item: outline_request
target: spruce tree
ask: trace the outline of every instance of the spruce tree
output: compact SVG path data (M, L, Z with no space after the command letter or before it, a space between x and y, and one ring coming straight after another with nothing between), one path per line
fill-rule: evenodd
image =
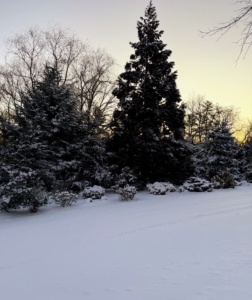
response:
M33 190L43 189L47 191L54 190L62 190L69 189L74 181L88 181L92 183L99 183L106 174L102 167L104 151L104 144L102 140L98 138L100 127L90 119L89 112L80 112L78 109L78 104L70 86L61 83L61 76L60 71L56 68L46 66L43 79L32 88L23 93L20 100L20 104L17 108L17 115L14 116L14 122L12 123L2 119L2 129L3 135L7 142L6 146L1 148L2 156L2 163L0 173L0 190L2 197L8 196L9 201L6 207L13 208L17 208L21 206L31 206L23 198L27 197L25 193L29 189L33 192L30 203L36 200ZM11 192L17 184L16 190L23 190L24 197L19 199ZM19 182L14 178L19 178Z
M134 171L142 181L168 180L180 183L192 173L192 164L190 158L190 153L185 143L183 142L185 109L183 105L179 105L181 98L179 91L176 85L177 72L173 72L174 62L167 61L172 52L166 49L166 45L162 42L161 38L163 31L158 31L159 23L157 17L156 10L151 1L149 5L146 9L145 14L137 24L138 35L139 41L135 43L130 43L134 51L125 67L125 72L119 76L117 86L113 93L119 100L118 107L114 112L110 125L112 136L109 142L109 149L116 154L119 168L128 167Z
M230 172L237 180L241 174L242 162L243 162L244 152L242 148L236 143L234 138L230 129L224 121L220 123L216 123L212 131L208 133L208 138L206 142L200 145L196 146L195 156L194 158L196 166L196 171L198 175L205 178L209 180L215 176L221 174L221 172L226 171Z

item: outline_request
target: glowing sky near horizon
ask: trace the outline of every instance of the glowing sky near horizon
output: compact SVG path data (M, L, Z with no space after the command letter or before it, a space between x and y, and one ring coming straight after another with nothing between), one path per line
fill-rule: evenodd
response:
M240 49L237 43L240 37L241 27L235 28L217 41L217 36L201 38L199 30L203 31L230 19L240 6L231 0L153 0L160 23L160 30L164 30L162 40L172 52L170 59L175 62L175 68L178 72L178 78L177 83L184 101L186 101L194 94L202 94L210 101L224 105L232 105L239 108L243 117L252 119L252 47L244 60L242 56L236 65L235 62L239 54ZM70 29L77 34L80 39L87 41L93 46L104 48L115 58L120 66L117 73L121 72L133 51L128 42L137 42L137 35L136 24L140 17L144 15L144 11L149 2L148 0L27 0L1 0L0 21L0 39L1 55L3 56L5 39L33 26L39 26L43 28L47 28L56 24Z

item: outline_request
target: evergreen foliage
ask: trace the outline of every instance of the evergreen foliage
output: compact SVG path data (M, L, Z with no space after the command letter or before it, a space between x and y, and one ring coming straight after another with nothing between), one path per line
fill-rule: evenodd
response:
M55 203L61 205L62 207L71 206L72 204L73 203L77 201L78 197L76 194L66 191L62 191L64 192L55 193L54 196Z
M47 203L47 195L44 188L42 183L37 173L28 168L21 167L19 169L5 168L5 180L5 184L0 184L0 194L1 198L0 203L0 209L3 210L8 211L11 209L16 209L25 207L29 208L32 213L37 212L38 208L43 205Z
M212 181L213 185L214 188L218 189L222 188L224 189L231 188L235 188L235 180L232 174L231 174L226 170L224 171L223 171L218 175L214 176L211 181Z
M120 196L120 200L126 201L133 200L133 199L135 196L137 192L136 187L128 185L127 185L122 188L121 188L116 192L118 192Z
M109 149L117 154L117 162L120 169L126 166L135 171L141 181L148 182L153 182L157 180L168 180L174 182L181 182L191 174L192 170L192 165L190 159L190 152L183 141L185 109L183 105L178 106L181 99L179 91L176 85L177 73L172 71L175 63L167 61L172 51L165 49L166 45L160 39L163 32L158 30L159 22L157 18L155 6L154 8L151 1L145 12L145 17L140 20L137 24L139 42L134 43L130 43L135 52L130 56L130 60L125 67L125 72L120 75L118 79L118 87L112 92L119 100L118 108L114 112L112 121L110 125L112 137L109 143Z
M106 172L102 167L102 163L104 151L104 144L102 140L98 138L100 131L99 125L91 121L89 117L89 112L84 113L79 111L77 105L77 101L72 92L71 87L65 84L61 84L61 75L57 68L46 66L43 79L32 88L22 94L20 105L17 108L17 115L14 116L14 122L11 123L3 119L1 120L3 136L7 141L6 146L2 148L3 157L0 175L0 182L4 188L8 184L14 185L15 183L11 176L7 181L4 178L4 170L8 170L9 173L16 173L23 174L22 169L28 169L35 173L48 191L53 190L64 190L69 189L74 181L81 181L88 180L89 182L102 180Z
M175 186L172 184L168 182L156 182L152 184L147 184L147 188L149 193L151 194L158 195L165 195L167 191L168 192L175 192L176 190Z
M135 186L137 183L137 178L129 167L126 167L121 170L120 174L118 174L114 180L115 184L111 188L116 192L121 189L128 185L131 186Z
M244 158L242 162L243 167L244 179L251 183L252 181L252 142L250 138L242 147L244 152Z
M200 145L196 146L195 157L194 157L196 168L196 173L200 176L209 180L215 176L220 174L226 170L230 173L237 178L239 177L241 170L243 158L243 150L238 145L235 141L229 128L225 122L219 124L215 124L215 129L208 134L208 140L204 143Z
M187 190L191 192L203 192L208 191L206 192L211 192L213 187L212 186L211 182L208 181L204 179L197 177L190 177L183 185L183 189Z
M86 198L97 199L101 199L105 194L105 190L104 188L100 186L95 185L91 187L86 187L83 192L83 197Z

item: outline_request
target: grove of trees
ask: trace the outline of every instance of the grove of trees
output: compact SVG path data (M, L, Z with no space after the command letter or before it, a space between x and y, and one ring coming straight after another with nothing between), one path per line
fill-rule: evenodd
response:
M174 69L175 63L169 60L172 53L163 42L155 7L150 1L143 17L137 22L138 41L131 44L133 51L123 73L115 80L114 67L116 62L105 50L92 48L79 40L76 36L58 26L43 31L38 28L33 28L8 40L5 61L0 67L0 129L1 137L0 152L1 156L0 173L0 209L6 211L26 206L34 213L42 205L47 204L49 196L56 195L58 200L64 192L65 203L76 199L69 193L79 193L86 187L97 185L107 188L115 186L122 191L123 186L128 188L127 193L134 197L137 189L145 188L147 184L158 182L169 182L176 185L181 185L192 176L197 176L210 181L225 172L237 183L242 180L252 181L252 154L251 123L246 129L243 141L240 145L234 137L239 114L236 109L215 104L200 95L183 103L176 83L177 73ZM127 197L121 192L121 198Z

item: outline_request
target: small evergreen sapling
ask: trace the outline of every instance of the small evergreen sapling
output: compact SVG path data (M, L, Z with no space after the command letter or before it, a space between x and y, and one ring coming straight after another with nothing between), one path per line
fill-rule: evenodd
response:
M211 181L213 183L213 187L216 189L222 189L235 188L236 185L235 180L233 175L231 174L226 170L217 175L212 178Z

